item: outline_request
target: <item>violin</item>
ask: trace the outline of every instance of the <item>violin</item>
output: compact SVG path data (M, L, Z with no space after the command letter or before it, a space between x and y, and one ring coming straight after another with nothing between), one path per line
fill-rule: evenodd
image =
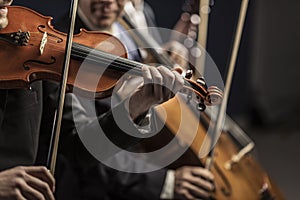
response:
M51 17L44 16L28 8L16 6L10 6L8 14L9 23L6 28L0 31L0 57L2 61L2 66L10 66L0 68L0 88L13 88L30 87L30 83L37 80L50 80L59 81L61 76L66 42L66 34L56 30L51 24ZM82 94L86 96L93 96L97 98L103 98L111 95L113 88L124 73L129 72L134 75L141 75L141 68L144 64L126 59L127 55L125 47L118 39L107 33L92 31L87 31L82 29L80 33L74 36L72 46L70 66L67 84L69 90L75 87ZM201 108L204 110L206 105L214 105L219 103L222 97L222 93L218 88L214 87L208 88L194 81L184 79L185 85L183 92L195 93L194 100L198 102ZM12 57L12 54L15 59L7 59Z

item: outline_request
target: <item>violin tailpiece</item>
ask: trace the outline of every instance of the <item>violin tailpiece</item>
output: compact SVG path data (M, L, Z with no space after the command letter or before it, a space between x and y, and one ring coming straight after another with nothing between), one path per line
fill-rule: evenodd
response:
M30 33L28 32L23 32L20 30L17 32L16 32L0 34L0 39L4 40L12 44L20 46L26 46L28 44L30 37Z

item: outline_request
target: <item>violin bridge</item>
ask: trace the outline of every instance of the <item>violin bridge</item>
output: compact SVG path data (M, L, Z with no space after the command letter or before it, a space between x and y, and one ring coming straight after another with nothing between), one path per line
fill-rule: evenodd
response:
M42 55L44 51L45 46L47 42L47 32L44 32L40 45L39 49L40 51L40 55Z

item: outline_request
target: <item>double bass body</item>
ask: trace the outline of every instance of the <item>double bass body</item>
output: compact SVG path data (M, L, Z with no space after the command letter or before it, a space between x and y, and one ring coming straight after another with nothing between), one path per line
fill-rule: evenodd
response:
M214 199L221 200L281 200L285 199L281 192L274 182L270 179L268 175L249 151L243 154L237 161L233 161L235 157L239 156L244 149L242 148L248 148L247 144L240 149L238 144L234 141L231 135L231 131L224 129L221 134L215 146L215 151L213 159L213 163L211 170L215 177L215 183L216 187L215 191L212 195ZM200 166L204 167L206 159L206 157L200 158L198 156L204 140L207 136L207 129L210 122L209 117L203 112L199 118L198 110L191 110L190 107L196 107L196 105L186 105L186 100L178 96L166 102L155 111L165 125L161 132L155 136L144 141L143 145L146 151L152 151L163 147L176 137L178 141L178 148L190 143L185 141L193 137L190 147L186 151L181 157L169 166L172 170L185 165ZM197 30L195 23L192 27L186 24L193 20L182 20L182 23L177 24L177 30L183 33L186 33ZM200 36L202 41L206 41L205 34L207 30L202 27ZM203 3L209 5L209 1L191 1L194 3ZM204 18L202 15L201 20L203 25L203 20L208 19L208 15ZM173 152L165 152L165 156L169 156ZM196 134L190 132L195 132L192 127L197 127ZM199 9L189 12L193 13L198 13ZM198 8L195 5L190 8ZM247 9L240 9L245 11ZM206 45L200 44L204 47ZM158 61L161 59L155 59ZM198 66L196 63L194 66ZM229 163L232 163L229 167ZM245 6L245 1L243 5Z
M238 155L241 150L230 134L230 130L223 130L215 146L215 152L212 165L211 170L215 177L215 191L212 195L215 199L220 200L283 200L284 198L281 192L274 182L269 177L251 153L248 152L236 162L231 162L232 164L229 168L228 165L232 160L233 156ZM207 128L209 121L209 117L204 113L201 114L201 120L199 120L199 115L195 114L188 106L183 106L187 103L180 96L165 103L156 111L161 118L167 122L162 132L148 141L144 141L144 147L149 151L160 147L170 142L178 133L178 132L182 131L186 132L186 136L190 137L188 130L192 131L189 127L195 127L194 123L198 123L198 129L190 147L180 158L169 166L170 168L175 169L184 165L203 166L207 157L200 158L198 156L204 140L207 135ZM173 152L168 152L165 154L170 154ZM185 138L177 138L180 140Z

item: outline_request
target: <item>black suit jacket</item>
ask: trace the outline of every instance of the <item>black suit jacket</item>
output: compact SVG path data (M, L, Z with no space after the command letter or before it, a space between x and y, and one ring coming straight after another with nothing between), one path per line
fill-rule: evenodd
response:
M0 104L0 170L2 170L13 167L17 165L32 165L35 161L38 145L39 132L40 128L42 111L43 104L42 103L42 84L39 82L32 85L31 90L18 89L6 90L0 90L1 99Z

